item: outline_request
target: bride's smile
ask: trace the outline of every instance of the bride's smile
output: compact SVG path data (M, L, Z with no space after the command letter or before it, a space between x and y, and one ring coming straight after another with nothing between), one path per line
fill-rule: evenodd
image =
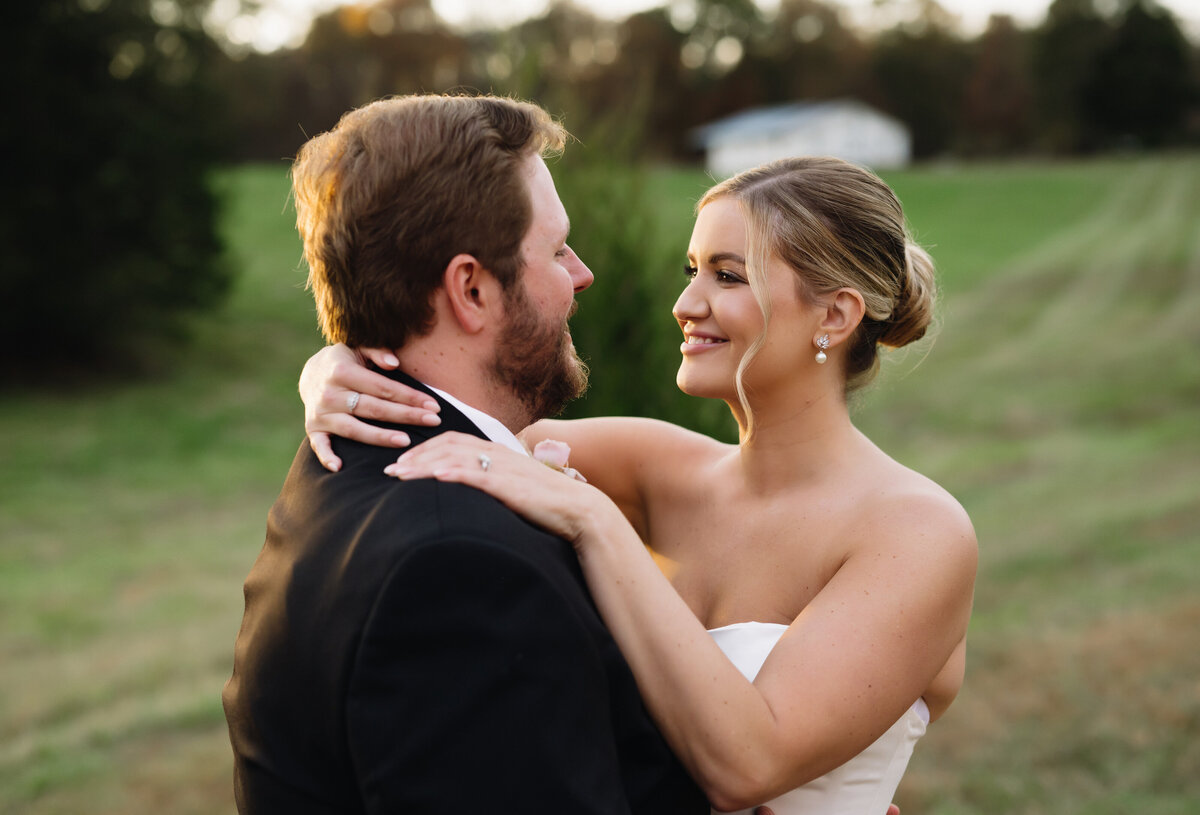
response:
M729 343L727 339L707 335L700 332L691 332L685 330L685 340L681 348L681 352L685 354L692 354L699 353L713 348L719 345L723 345Z
M713 202L701 209L690 242L685 272L688 282L672 310L684 336L680 349L682 357L676 383L687 393L698 396L736 399L734 384L738 364L763 330L763 317L750 286L745 258L746 236L745 221L738 203L730 200Z

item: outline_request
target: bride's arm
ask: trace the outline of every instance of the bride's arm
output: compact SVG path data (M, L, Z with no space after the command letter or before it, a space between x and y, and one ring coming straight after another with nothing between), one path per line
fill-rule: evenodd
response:
M325 468L337 471L342 463L332 450L331 434L377 446L406 447L411 441L406 433L369 424L361 419L376 419L395 424L438 424L437 405L427 394L372 371L364 363L369 360L385 371L398 367L398 358L384 349L352 349L340 343L321 349L305 363L298 388L305 407L305 426L312 449ZM700 446L720 444L705 436L662 421L629 417L611 417L575 420L542 420L524 429L519 435L530 449L548 437L565 442L572 448L572 465L619 506L640 533L644 533L648 494L660 480L660 462L692 455Z
M459 434L446 434L407 453L388 471L406 478L434 477L482 488L534 522L574 542L594 599L635 675L646 704L677 755L719 810L752 806L817 777L850 759L880 736L917 699L962 638L969 613L976 556L973 532L957 504L935 495L909 496L863 522L855 532L868 542L850 555L830 582L791 625L752 685L728 660L659 570L619 509L598 490L563 477L530 460ZM481 451L493 459L486 471L479 464Z

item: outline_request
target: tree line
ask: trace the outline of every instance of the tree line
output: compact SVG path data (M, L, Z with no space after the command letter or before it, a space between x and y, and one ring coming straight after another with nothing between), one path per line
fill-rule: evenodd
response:
M620 263L645 255L647 238L630 226L650 219L635 179L618 179L612 168L652 160L693 160L692 128L746 107L806 99L859 98L909 124L917 157L1078 154L1111 149L1156 148L1200 144L1200 55L1171 15L1150 0L1054 0L1043 22L1029 29L997 16L980 36L963 37L936 0L883 0L912 11L904 22L870 34L848 27L832 1L784 0L768 16L751 0L682 0L617 21L598 18L567 2L556 2L545 15L499 30L457 30L438 18L429 0L387 0L342 7L315 20L302 46L267 54L238 52L221 32L205 29L213 0L40 0L14 4L0 33L0 68L5 70L12 122L0 132L0 147L10 158L0 237L8 251L0 285L0 371L10 383L14 374L121 366L179 334L188 314L222 303L234 276L217 235L220 201L211 188L212 168L235 160L288 161L308 136L329 129L344 111L383 96L422 91L477 91L516 95L543 103L586 141L589 151L568 151L566 160L589 163L589 172L563 173L559 188L591 229L592 258ZM644 313L633 307L661 296L631 279L613 294L616 314ZM631 335L628 324L580 325L616 343ZM258 0L235 0L251 10Z
M1200 142L1200 49L1188 41L1173 15L1150 0L1053 0L1042 23L1025 29L1008 16L994 16L983 33L968 38L956 31L954 18L932 0L892 0L911 12L903 23L869 34L850 28L832 1L785 0L768 16L751 0L689 0L609 22L567 2L555 2L546 14L502 30L459 32L439 19L428 0L382 0L376 4L343 7L316 19L304 44L294 50L229 57L215 69L227 94L236 141L230 145L236 159L290 157L305 135L328 129L343 111L387 94L465 89L516 95L537 100L563 116L570 129L582 135L609 119L619 120L637 154L680 161L695 157L689 134L698 125L747 107L795 101L854 97L877 107L910 126L916 157L1081 154L1105 149L1156 148Z

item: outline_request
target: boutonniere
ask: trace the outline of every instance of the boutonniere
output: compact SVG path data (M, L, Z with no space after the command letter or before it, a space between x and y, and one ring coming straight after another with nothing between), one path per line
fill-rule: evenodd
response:
M586 484L588 480L576 470L568 466L568 462L570 451L569 445L560 441L547 439L538 443L534 448L532 454L535 460L570 477Z

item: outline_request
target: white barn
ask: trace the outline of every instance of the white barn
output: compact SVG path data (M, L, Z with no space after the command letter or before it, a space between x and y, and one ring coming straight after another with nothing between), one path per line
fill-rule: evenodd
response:
M804 102L746 110L693 130L693 141L705 151L707 170L716 177L725 177L775 159L796 156L835 156L876 170L903 167L911 161L911 134L903 123L855 100L834 100L819 102Z

